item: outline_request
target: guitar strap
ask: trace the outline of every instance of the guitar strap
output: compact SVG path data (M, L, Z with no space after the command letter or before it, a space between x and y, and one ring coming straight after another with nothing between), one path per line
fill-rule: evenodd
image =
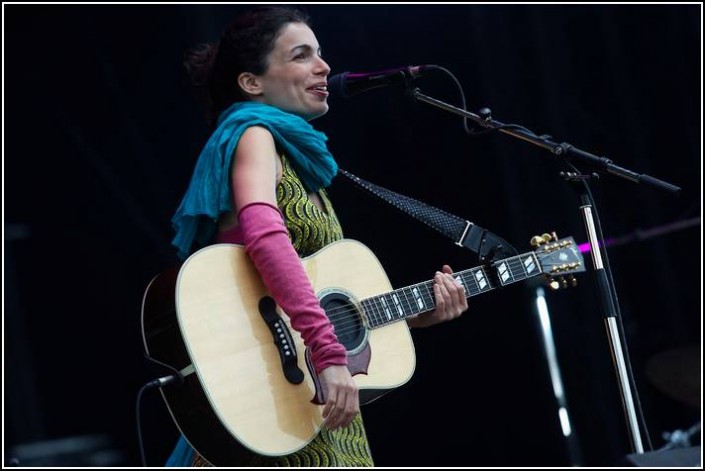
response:
M417 220L438 231L453 240L456 245L470 249L478 255L481 262L488 262L517 255L516 249L503 239L489 231L469 221L404 195L397 193L364 180L343 169L338 172L363 189Z

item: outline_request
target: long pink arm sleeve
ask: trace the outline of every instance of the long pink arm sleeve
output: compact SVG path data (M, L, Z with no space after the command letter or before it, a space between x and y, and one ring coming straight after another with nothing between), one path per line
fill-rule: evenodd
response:
M238 215L243 236L245 249L262 277L264 283L277 303L290 318L292 327L301 333L304 343L311 353L311 358L318 373L330 365L347 365L347 356L345 347L339 343L333 327L322 308L315 294L298 255L290 242L287 230L279 210L268 203L259 202L249 204L242 208Z

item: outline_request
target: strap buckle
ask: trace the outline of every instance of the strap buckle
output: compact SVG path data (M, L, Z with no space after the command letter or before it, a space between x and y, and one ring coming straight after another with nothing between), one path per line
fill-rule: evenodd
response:
M474 224L469 221L465 220L466 224L464 229L458 241L455 242L455 244L461 247L464 247L464 240L468 233L470 229Z

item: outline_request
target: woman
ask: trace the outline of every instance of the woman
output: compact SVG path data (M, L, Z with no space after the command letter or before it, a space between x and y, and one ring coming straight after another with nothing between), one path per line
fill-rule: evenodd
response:
M177 233L174 242L183 258L204 245L224 242L242 244L278 304L290 317L292 327L301 333L316 370L328 392L322 413L325 426L312 442L295 454L279 457L252 456L249 462L232 465L294 465L373 466L360 413L358 389L348 370L346 350L338 341L332 325L323 311L300 262L300 257L309 255L342 237L342 230L325 190L337 172L337 165L325 146L326 137L307 123L328 111L326 82L331 69L322 58L319 44L303 13L288 8L274 7L250 11L237 17L225 31L217 47L212 45L187 53L186 67L204 92L215 128L200 157L188 190L173 220ZM409 326L426 326L454 318L468 308L462 287L450 275L451 269L445 265L435 278L436 310L409 319ZM167 464L177 466L208 465L182 438Z

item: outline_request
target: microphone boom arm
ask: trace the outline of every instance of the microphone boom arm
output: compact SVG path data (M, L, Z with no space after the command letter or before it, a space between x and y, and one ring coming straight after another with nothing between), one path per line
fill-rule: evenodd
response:
M496 130L531 143L548 151L557 157L568 159L574 158L589 165L593 169L602 173L608 173L636 183L644 183L677 194L681 191L681 188L645 174L640 174L613 164L611 160L604 157L599 157L584 151L564 142L559 144L543 136L538 136L518 126L504 124L493 119L488 109L484 108L486 112L481 116L456 107L421 93L418 88L414 88L407 92L409 96L417 100L470 119L484 128Z

